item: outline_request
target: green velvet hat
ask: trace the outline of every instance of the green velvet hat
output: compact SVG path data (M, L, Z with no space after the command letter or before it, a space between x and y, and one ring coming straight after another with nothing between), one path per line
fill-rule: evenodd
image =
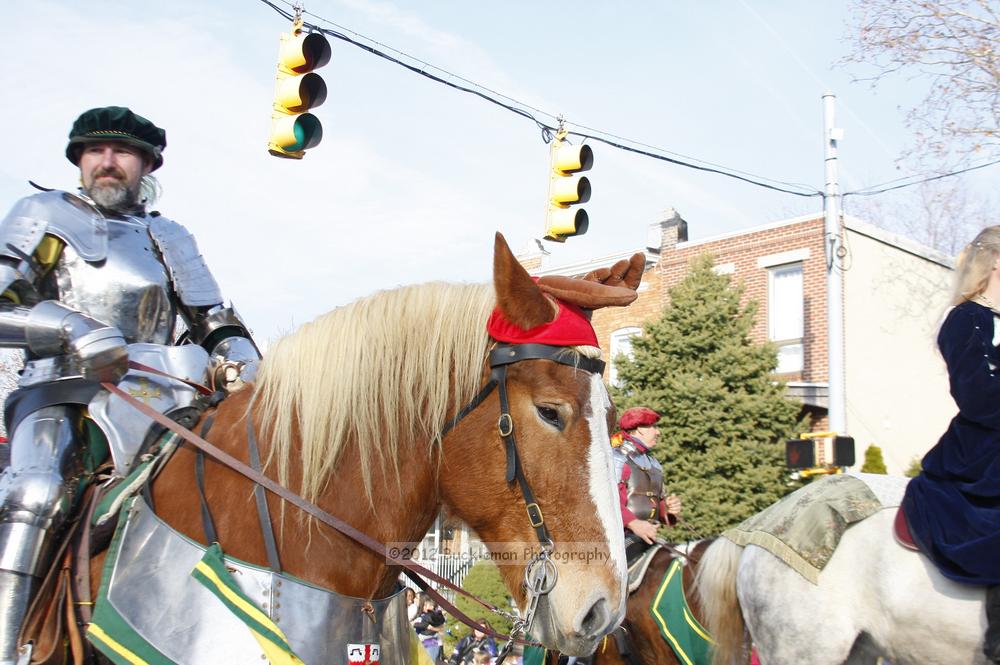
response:
M166 145L165 130L157 127L147 119L134 113L126 107L109 106L91 109L80 115L75 121L69 134L69 142L66 149L66 156L74 165L78 165L82 149L85 144L111 140L124 142L142 150L149 156L153 163L152 170L159 168L163 164L162 151Z

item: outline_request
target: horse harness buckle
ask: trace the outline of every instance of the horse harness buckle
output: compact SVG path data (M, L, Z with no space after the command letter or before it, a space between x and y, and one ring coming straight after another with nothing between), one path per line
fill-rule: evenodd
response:
M526 509L531 526L537 529L544 525L544 518L540 507L536 501L526 505Z
M502 437L508 437L513 434L514 426L512 418L510 414L505 412L500 415L497 425L499 434Z

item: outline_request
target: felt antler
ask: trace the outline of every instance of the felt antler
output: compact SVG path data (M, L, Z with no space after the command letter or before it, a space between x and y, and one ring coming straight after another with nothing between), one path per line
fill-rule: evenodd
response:
M507 320L524 329L528 329L553 320L558 312L555 303L547 300L543 295L590 310L611 306L627 306L637 298L636 290L641 282L645 264L645 255L636 252L630 259L622 259L610 267L597 269L580 278L554 275L540 277L536 283L514 257L502 235L498 232L495 237L494 266L494 280L500 308Z
M636 291L641 281L645 263L645 255L636 252L630 259L622 259L608 268L600 268L589 273L581 279L555 275L540 277L537 284L541 291L563 301L591 310L609 306L627 306L637 298Z
M611 286L623 285L635 292L640 285L645 265L645 255L636 252L632 257L618 261L609 268L602 268L592 271L582 278L588 281L594 281Z

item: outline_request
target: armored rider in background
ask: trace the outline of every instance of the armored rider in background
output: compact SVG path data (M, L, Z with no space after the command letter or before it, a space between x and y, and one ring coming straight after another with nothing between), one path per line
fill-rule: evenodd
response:
M682 508L680 497L672 495L666 496L664 491L662 466L651 453L659 436L658 422L661 416L647 407L636 407L625 411L619 420L619 427L623 434L622 444L612 449L615 466L615 475L618 481L621 514L626 531L626 550L628 560L654 542L660 524L675 524Z
M0 346L25 349L27 362L18 387L6 404L12 461L0 478L0 665L17 660L17 636L29 602L52 557L52 547L72 507L78 479L83 472L83 418L92 400L109 395L100 389L99 381L118 382L128 371L129 352L147 356L177 343L178 315L186 326L185 342L205 348L181 347L202 354L205 378L213 371L218 384L230 388L252 380L260 356L245 326L224 300L190 233L179 224L148 210L158 186L148 175L162 165L166 132L125 107L104 107L83 112L72 127L65 156L80 169L80 194L49 190L18 201L0 225Z

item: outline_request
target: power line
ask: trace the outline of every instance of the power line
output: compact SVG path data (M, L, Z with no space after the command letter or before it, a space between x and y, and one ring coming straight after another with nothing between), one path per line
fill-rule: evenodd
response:
M803 197L810 197L823 196L822 192L818 190L807 192L796 191L763 182L753 178L744 176L707 166L701 166L648 151L628 146L597 136L576 132L569 132L570 135L574 135L582 138L589 139L623 150L700 171L719 174L764 188ZM787 185L794 186L790 183L781 183Z
M391 55L371 45L362 43L339 31L310 23L302 23L307 28L350 44L422 76L460 91L474 95L532 121L542 130L543 138L547 143L557 127L542 121L526 109L548 117L559 119L557 115L542 110L486 87L398 50L381 44L352 30L346 31L422 65L418 67ZM594 134L576 131L567 132L582 139L590 139L623 150L687 168L721 175L768 189L798 196L810 197L823 196L821 191L801 184L779 181L717 165L701 165L643 149L629 146L598 135L616 136L596 129ZM270 0L260 0L287 19L292 21L293 15L279 7ZM463 86L429 72L424 68L431 68L469 85ZM333 22L309 12L303 12L335 27ZM621 137L614 137L638 145L647 145L637 141ZM790 187L800 187L809 191L796 191ZM277 0L293 6L288 0ZM497 98L507 99L512 103L506 103ZM567 123L582 128L584 126Z
M686 155L617 135L571 121L566 121L566 124L597 133L615 139L623 141L661 153L691 162L698 162L705 165L721 169L726 169L731 172L778 184L800 187L809 192L816 191L813 186L802 183L794 183L767 178L733 168L727 167L691 156Z
M476 82L449 71L376 40L309 11L302 9L303 13L311 16L338 29L362 39L382 48L393 52L426 67L432 68L448 76L524 107L558 121L556 116L482 85ZM280 11L270 2L263 0L268 4L287 17L292 17L289 13ZM277 0L291 7L295 8L295 3L284 0ZM312 28L318 28L311 24L305 24ZM354 44L366 48L358 43Z
M533 121L542 129L554 129L538 120L528 112L502 102L474 89L458 85L403 61L375 48L352 39L346 35L331 29L321 27L314 24L304 22L303 25L311 30L339 39L403 67L415 73L448 86L474 95ZM292 20L292 14L283 10L269 0L261 0L287 19ZM443 72L440 68L433 67Z
M871 196L912 186L955 176L972 171L995 165L1000 163L1000 159L946 173L923 177L918 180L889 187L884 186L903 179L907 179L917 177L921 177L919 175L909 176L858 190L844 193L841 197L854 196Z
M533 106L389 46L311 12L302 12L338 29L325 28L311 23L302 23L309 29L343 41L431 80L475 96L534 122L541 131L544 142L549 142L557 127L540 120L531 112L556 120L562 126L562 117ZM690 169L717 174L771 190L803 197L823 197L825 193L810 185L772 179L674 152L567 120L565 124L587 131L568 131L569 135L598 142L618 149ZM936 174L924 177L914 175L842 194L841 198L852 196L872 196L929 182L1000 164L1000 159L942 174ZM293 14L279 7L270 0L260 0L286 19L292 20ZM435 70L450 78L467 84L461 85L429 72L427 68ZM391 55L375 46L397 54L420 65L416 66ZM920 179L890 187L884 186L910 178ZM288 0L277 0L295 9L298 5ZM365 44L344 33L349 33L374 45Z

